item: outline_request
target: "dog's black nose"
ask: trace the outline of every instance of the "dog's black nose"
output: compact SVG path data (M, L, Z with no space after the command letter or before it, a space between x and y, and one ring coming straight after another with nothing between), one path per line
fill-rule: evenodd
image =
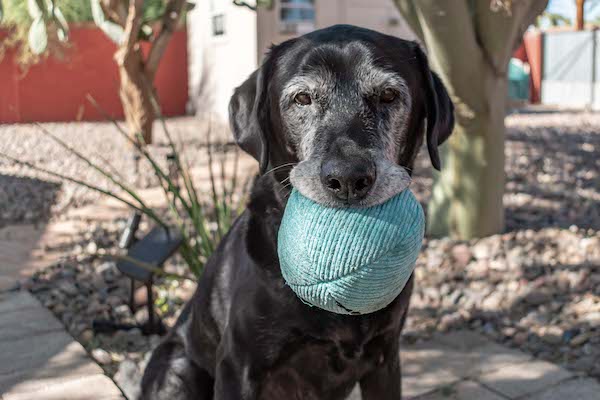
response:
M322 182L326 189L333 193L337 197L350 203L364 198L374 184L376 176L375 168L373 163L367 160L360 159L348 160L334 158L325 161L321 167L320 177Z

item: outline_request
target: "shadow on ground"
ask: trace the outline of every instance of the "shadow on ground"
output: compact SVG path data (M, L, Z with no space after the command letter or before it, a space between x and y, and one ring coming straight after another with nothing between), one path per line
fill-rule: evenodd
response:
M600 124L600 119L593 119L589 113L573 112L565 114L547 110L535 110L507 116L506 157L505 169L506 175L506 185L504 198L506 221L506 231L514 231L524 229L538 230L547 227L568 228L575 225L581 228L597 229L600 225L600 159L597 155L597 151L600 147L600 136L597 132ZM425 207L431 194L432 178L432 168L426 151L422 149L417 160L412 188ZM580 118L585 122L578 122Z
M0 174L0 228L10 224L15 224L42 223L48 220L51 214L52 207L56 202L61 186L59 183L47 181L35 178L15 176Z

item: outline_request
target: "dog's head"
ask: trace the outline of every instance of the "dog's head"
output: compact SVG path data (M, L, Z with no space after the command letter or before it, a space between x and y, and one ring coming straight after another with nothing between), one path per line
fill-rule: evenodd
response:
M408 187L413 164L425 132L431 162L437 170L441 166L437 148L452 132L454 121L452 104L440 79L430 70L426 56L416 43L353 26L337 25L283 43L271 49L264 62L235 92L230 102L230 119L235 139L239 146L259 161L262 173L287 163L294 163L290 175L291 184L304 195L321 204L333 206L369 206L381 203Z

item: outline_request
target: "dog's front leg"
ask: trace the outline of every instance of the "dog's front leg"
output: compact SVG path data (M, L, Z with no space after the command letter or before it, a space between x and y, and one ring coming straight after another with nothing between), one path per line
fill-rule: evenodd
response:
M231 327L223 338L218 350L218 357L215 374L214 400L254 400L258 398L258 385L257 372L258 362L252 362L251 358L251 354L248 350L251 343L238 343L232 338L235 336L232 332L235 328ZM245 335L237 336L244 339Z
M396 302L403 307L397 312L401 316L397 330L388 333L378 338L384 342L382 348L386 350L375 356L380 360L379 365L360 380L360 386L363 400L400 400L402 396L401 381L400 344L399 337L406 320L410 298L413 290L414 275L412 275L406 285Z
M364 376L360 381L360 387L362 395L362 400L401 400L401 371L399 354L397 350L391 356L375 369Z
M237 365L238 362L229 357L225 357L217 364L214 392L214 400L253 400L257 399L257 386L250 377L249 366L244 367Z

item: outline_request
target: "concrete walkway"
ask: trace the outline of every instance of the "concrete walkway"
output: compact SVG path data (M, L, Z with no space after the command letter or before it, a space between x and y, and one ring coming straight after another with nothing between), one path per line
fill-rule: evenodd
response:
M62 325L52 314L27 292L7 292L0 295L0 400L28 400L32 399L47 400L115 400L124 398L114 382L103 374L102 369L90 359L82 346L66 333Z
M467 330L436 335L432 340L414 345L404 346L401 353L403 376L403 394L405 399L426 400L600 400L600 385L596 380L589 378L577 378L570 372L554 364L534 359L525 353L499 345L476 333ZM360 393L356 389L350 399L360 400Z
M600 398L600 385L593 379L576 377L571 373L552 363L533 359L525 353L499 345L476 333L465 331L436 335L432 340L403 347L402 353L404 399L424 400L596 400ZM28 399L51 400L108 400L125 399L113 381L104 375L101 368L90 359L82 346L66 333L58 320L27 292L7 292L0 295L0 400L24 400ZM354 390L350 400L360 400L359 390Z
M568 371L552 363L533 359L525 353L499 345L476 333L468 331L458 331L436 336L428 341L403 347L402 352L404 398L422 400L571 400L597 400L600 396L600 384L590 378L578 378ZM118 388L87 355L83 347L67 334L59 321L45 308L27 292L6 292L0 296L0 400L22 400L29 399L52 400L125 399ZM349 399L360 400L360 393L356 390Z

